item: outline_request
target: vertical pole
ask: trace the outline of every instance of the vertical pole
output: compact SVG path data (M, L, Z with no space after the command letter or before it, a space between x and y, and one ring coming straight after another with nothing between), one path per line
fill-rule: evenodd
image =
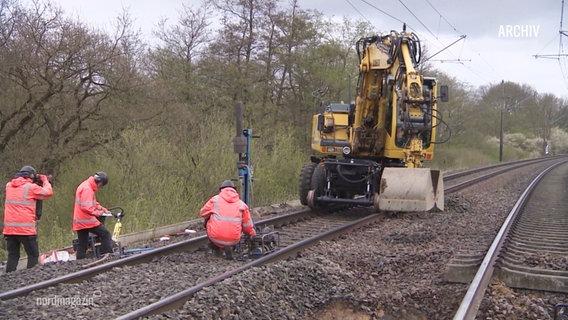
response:
M239 168L239 178L242 184L242 193L241 198L249 207L251 206L250 201L250 185L251 181L250 164L250 144L252 133L252 129L244 129L243 133L246 138L246 153L240 159L239 163L241 164Z
M250 140L252 136L252 129L242 129L242 101L237 101L235 105L236 121L236 125L237 129L236 136L233 140L234 152L238 153L237 170L238 179L241 183L241 200L245 202L250 208L250 188L251 178L250 155Z
M349 94L348 100L348 104L351 104L352 98L352 94L351 89L352 91L351 78L351 74L349 74L348 79L349 77L348 92L348 96Z
M499 162L502 162L503 156L503 114L504 110L506 107L505 93L504 84L504 80L502 80L502 93L503 105L500 109L500 131L499 150Z
M245 199L243 197L246 192L246 187L243 183L242 176L242 170L246 170L246 162L243 160L247 158L247 138L243 135L242 122L242 101L237 101L235 105L236 125L236 135L233 140L234 152L238 154L237 167L237 174L241 183L241 199Z

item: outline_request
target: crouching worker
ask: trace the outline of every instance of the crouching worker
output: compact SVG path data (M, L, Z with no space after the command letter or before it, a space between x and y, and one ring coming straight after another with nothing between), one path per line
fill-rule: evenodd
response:
M246 203L241 200L233 182L228 179L221 184L218 194L210 198L204 206L200 209L200 214L205 220L207 234L210 241L210 247L217 256L222 256L221 250L223 249L225 253L225 257L231 261L233 258L233 247L239 243L241 239L241 231L250 236L256 236L254 224L251 218L249 208Z
M112 246L113 244L111 234L99 220L99 218L112 215L109 210L104 207L96 200L95 195L97 191L108 183L109 179L105 172L98 172L81 183L76 190L73 217L72 229L77 232L78 238L78 248L76 255L77 260L86 258L86 251L89 244L89 233L95 234L100 237L101 245L100 254L102 255L113 252Z

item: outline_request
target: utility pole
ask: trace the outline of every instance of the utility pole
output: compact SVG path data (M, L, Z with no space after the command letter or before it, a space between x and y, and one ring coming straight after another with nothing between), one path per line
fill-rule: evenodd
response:
M506 107L505 93L504 84L504 80L502 80L502 93L503 105L500 110L500 131L499 150L499 162L502 162L503 156L503 114L504 110Z

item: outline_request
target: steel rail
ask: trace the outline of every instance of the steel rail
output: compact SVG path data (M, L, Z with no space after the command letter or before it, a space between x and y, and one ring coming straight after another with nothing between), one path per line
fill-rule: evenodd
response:
M451 186L445 188L445 193L451 193L456 192L477 183L510 171L524 167L531 164L543 162L549 160L541 160L543 161L526 162L520 163L503 168L471 179L455 185ZM477 173L481 171L474 172Z
M195 250L208 243L207 235L197 237L173 243L168 245L151 250L128 256L102 264L54 278L37 283L0 293L0 300L7 300L22 296L34 291L64 283L78 282L92 277L116 267L139 264L148 262L157 257L168 255L173 253L191 250ZM312 211L309 209L302 209L291 213L258 221L256 224L260 226L285 224L298 219L304 214Z
M494 265L500 250L512 225L525 204L528 200L530 195L542 179L553 169L567 161L559 162L550 166L544 170L532 181L519 198L508 215L492 243L469 287L453 319L456 320L474 320L486 290L492 278L494 269Z
M445 174L444 177L450 180L459 178L464 176L473 174L493 169L497 169L497 168L510 166L518 164L529 164L538 163L559 158L563 158L567 156L561 155L562 156L557 156L542 158L525 159L516 161L499 163L487 166L464 170L462 171L450 173Z
M181 307L187 301L191 298L194 293L204 288L212 285L248 269L286 258L294 255L298 252L316 244L320 241L336 237L351 230L371 223L382 216L379 213L370 215L303 240L274 252L256 260L254 260L239 267L215 276L192 287L165 298L154 303L133 311L118 318L119 320L136 319L142 317L160 313Z
M66 282L78 282L92 277L98 274L112 269L113 268L128 265L134 265L151 261L153 258L166 255L177 252L186 251L199 248L207 243L207 237L205 235L174 243L148 251L129 256L86 269L70 273L62 276L8 291L0 294L0 300L6 300L25 295L31 292L60 284ZM287 224L298 219L303 214L310 212L310 209L302 209L290 213L266 219L256 222L259 226ZM506 168L500 171L495 172L467 181L456 186L446 187L445 193L450 193L464 188L489 177L508 171ZM458 173L444 178L450 180L456 177L463 177L465 173L472 174L478 173L484 169L506 166L506 164L499 164L486 167L478 168ZM514 168L520 167L524 164L547 160L551 158L539 159L524 160L515 162ZM344 208L341 206L335 206L339 208Z

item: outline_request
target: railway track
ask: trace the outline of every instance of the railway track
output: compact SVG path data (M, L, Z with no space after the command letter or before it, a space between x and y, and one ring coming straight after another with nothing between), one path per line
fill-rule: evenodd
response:
M568 179L568 165L561 162L550 167L535 178L523 193L507 217L482 261L477 256L461 258L462 264L451 264L452 269L469 268L473 265L479 266L466 295L453 319L474 319L488 286L492 280L502 281L506 286L512 288L568 293L568 273L566 269L566 259L568 240L566 229L568 225L568 191L566 187ZM555 316L566 313L566 305L555 307ZM459 273L453 270L454 275ZM463 275L471 272L462 272Z
M164 260L173 260L180 259L186 262L190 260L198 261L199 267L208 270L215 270L207 274L210 276L199 275L190 288L175 292L170 296L184 297L168 306L163 304L169 300L162 293L159 297L151 296L146 300L153 303L147 303L141 306L131 305L127 308L113 308L115 312L106 314L105 316L120 317L124 319L140 317L152 313L161 312L179 305L197 291L233 275L263 263L273 262L293 255L318 242L326 239L338 237L343 233L366 224L371 224L384 218L382 215L374 214L362 208L343 211L325 215L319 215L307 210L300 212L287 214L257 222L261 226L272 226L279 230L282 241L282 249L277 253L246 264L235 262L223 264L226 268L219 268L219 260L212 260L201 249L206 241L205 236L199 235L193 239L183 241L151 251L111 262L97 267L68 274L61 277L44 281L7 291L0 294L0 300L20 300L25 304L29 295L32 299L51 294L55 291L62 296L78 295L83 296L89 294L84 292L78 293L72 290L66 293L64 287L71 284L62 284L71 282L84 281L93 278L99 279L104 278L104 274L116 273L117 269L122 271L126 270L128 274L139 273L150 264L157 263ZM465 182L453 183L452 180L463 179L467 175L463 173L456 174L453 179L451 174L445 179L445 183L455 190L459 190L489 177L501 174L508 171L504 168L491 168L489 174L481 175L485 178L465 178ZM164 273L184 273L175 262L173 266L174 271L169 271L164 266ZM89 281L90 290L100 291L103 296L105 288L98 289L91 286L93 281ZM523 165L532 165L535 161L528 161ZM515 168L519 169L522 164L517 163ZM482 173L476 172L471 174L479 175ZM143 295L137 298L144 300ZM169 258L172 254L177 258ZM99 309L97 304L93 309ZM74 290L78 286L72 286ZM108 281L113 281L111 277ZM160 301L160 305L155 305Z

